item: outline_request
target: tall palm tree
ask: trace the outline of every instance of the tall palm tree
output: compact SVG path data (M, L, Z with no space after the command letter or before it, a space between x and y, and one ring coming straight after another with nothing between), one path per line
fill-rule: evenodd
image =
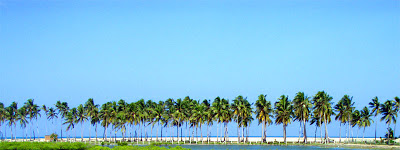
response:
M93 121L92 121L94 116L95 118L96 116L93 115L98 115L98 105L94 103L94 102L93 98L89 98L85 104L84 108L85 108L87 115L88 119L91 123L90 127L89 125L89 141L91 141L91 126L92 125L94 125L98 122L97 120ZM98 116L96 117L98 118ZM96 130L97 132L97 129Z
M343 100L340 100L334 107L334 108L337 113L335 117L335 120L339 121L340 125L339 130L339 144L341 141L341 128L342 124L346 123L346 119L345 112L346 110L345 105Z
M9 127L10 125L11 135L11 140L13 140L13 134L12 125L14 125L16 131L16 124L18 113L18 109L17 104L15 101L11 103L10 106L6 107L5 110L6 113L5 117L8 122Z
M34 104L34 99L28 99L27 102L24 103L24 108L25 106L28 112L31 125L31 131L33 132L34 140L35 138L35 131L36 130L32 129L33 125L32 119L35 119L37 123L37 118L39 114L40 117L40 110L38 105ZM33 135L31 135L30 140L32 136ZM38 132L38 129L37 130Z
M154 111L154 118L153 127L157 122L157 126L159 126L161 129L161 136L162 134L162 126L160 126L160 122L162 121L164 114L165 110L165 106L163 101L159 101L157 105L155 106ZM156 141L158 141L158 132L159 134L158 128L157 128Z
M352 115L352 119L351 124L352 122L351 126L354 128L356 126L358 126L357 135L357 139L358 137L358 133L359 129L361 126L360 127L361 118L361 114L359 110L355 110Z
M211 106L210 101L205 99L204 101L203 99L202 105L206 106L205 107L204 115L207 126L207 140L209 143L210 139L210 134L211 134L209 129L213 123L214 116L213 111L211 108Z
M98 141L97 136L98 138L97 133L98 133L97 126L100 121L100 114L99 109L97 106L93 108L90 111L90 118L91 116L90 121L91 125L95 126L95 130L96 134L95 136L97 142Z
M321 118L320 120L319 115L314 112L315 113L312 113L310 124L311 125L315 124L315 133L314 142L316 142L316 139L317 129L320 128L321 122ZM322 138L322 133L321 135L321 140Z
M193 114L191 116L190 120L191 120L195 121L193 122L196 129L196 134L197 140L195 141L198 141L197 130L200 125L200 134L201 132L201 126L205 121L204 116L205 106L201 104L197 103L196 102L192 112ZM201 141L202 139L202 134L201 136Z
M353 119L352 118L353 114L352 116L354 110L355 110L354 104L356 104L353 101L353 97L352 97L348 95L344 95L341 99L340 102L341 100L344 106L344 108L343 117L345 118L345 122L347 122L348 128L348 132L346 136L348 142L349 142L350 134L351 130L350 129L352 123L351 123Z
M312 103L313 101L314 108L313 108L316 114L318 114L321 119L323 120L325 127L325 143L329 142L329 139L327 125L330 121L329 122L330 117L333 113L331 105L332 105L332 101L331 103L332 97L328 95L325 91L319 91L313 98Z
M19 123L21 127L23 130L23 137L25 136L25 132L26 124L28 123L27 118L28 113L26 109L26 107L20 107L22 108L18 109L17 117L16 120L20 122ZM25 138L24 139L25 141Z
M369 108L373 109L372 110L371 114L374 114L375 118L375 142L376 140L376 134L377 128L377 124L378 120L377 122L376 117L381 113L380 110L380 103L377 96L375 96L372 100L372 102L369 102Z
M211 108L213 112L214 116L214 120L218 122L216 123L221 123L223 119L222 112L221 99L220 97L216 97L213 102ZM219 136L218 133L218 129L219 129L217 125L217 141L219 141L218 136Z
M68 115L69 111L69 107L67 102L65 102L57 101L55 105L56 109L57 108L59 116L60 115L62 116L60 118L61 122L61 137L60 135L61 141L63 136L62 133L63 133L62 126L63 125L62 120L63 119Z
M0 138L3 139L3 134L1 130L1 126L4 121L5 121L6 113L5 108L4 110L4 105L1 101L0 104L0 133L2 137Z
M381 105L380 111L382 114L381 121L385 120L385 121L388 126L389 129L390 127L391 122L396 123L397 114L395 110L395 102L392 100L388 100L386 101L382 104Z
M262 136L261 138L264 143L266 140L266 134L267 126L272 125L273 111L271 102L266 100L266 95L261 94L261 95L258 96L258 99L255 104L256 106L256 110L255 112L257 120L258 118L258 123L261 124L262 124Z
M395 106L394 106L396 114L398 114L400 110L400 98L396 96L395 98L394 96L394 100ZM395 126L393 131L393 135L396 137L395 135L397 123L395 121L394 124L395 122L394 126ZM398 118L397 117L399 116L396 116L396 121Z
M312 104L309 97L304 94L304 92L298 92L293 100L294 112L295 120L297 120L301 122L299 123L303 123L303 142L306 143L307 143L306 124L308 121L311 115Z
M46 105L42 105L41 109L44 113L45 116L49 115L48 114L48 107L47 109ZM46 131L46 135L48 133L47 124L45 124Z
M137 111L138 115L137 119L139 123L140 133L140 141L142 141L142 125L144 128L144 123L147 118L147 115L145 110L144 112L145 108L145 104L144 99L140 99L140 100L136 102Z
M283 124L283 131L284 141L286 144L286 129L287 125L291 123L293 114L293 108L294 110L292 103L288 98L287 96L283 95L281 95L281 96L275 104L275 123L278 124Z
M76 123L80 123L81 125L81 141L83 141L83 130L84 132L83 124L87 119L87 114L85 109L81 103L77 108L76 118L75 122L76 120Z
M54 108L52 107L51 106L48 110L47 117L47 119L52 121L52 125L55 130L54 123L53 122L54 118L58 118L58 114ZM55 133L55 131L52 132Z
M362 128L363 126L363 140L364 142L365 128L370 126L372 122L373 123L374 122L371 117L372 117L372 115L374 114L370 113L369 109L365 106L361 111L361 116L360 123Z
M104 128L104 134L103 139L104 137L106 142L107 140L107 129L110 124L112 120L111 115L111 111L112 103L110 102L108 102L102 105L99 113L100 113L99 117L100 117L101 122L102 120L101 124Z
M70 130L74 129L76 121L76 108L74 108L69 111L68 112L66 116L65 114L65 123L64 121L63 125L66 124L67 126L66 131L70 131ZM76 140L76 135L75 138Z
M174 119L174 123L177 127L177 140L179 140L179 126L180 128L184 119L184 109L185 107L183 101L181 99L177 99L176 103L175 104L175 111L172 115ZM182 140L182 129L181 131L181 142Z

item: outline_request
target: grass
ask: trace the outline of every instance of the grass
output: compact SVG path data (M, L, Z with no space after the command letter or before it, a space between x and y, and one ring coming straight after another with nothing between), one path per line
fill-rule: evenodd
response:
M87 144L79 142L70 143L68 142L0 142L0 149L11 150L112 150L164 150L188 150L190 149L186 149L179 146L166 148L167 147L160 147L152 145L146 146L116 146L112 148L105 147L101 146L96 146L91 144Z

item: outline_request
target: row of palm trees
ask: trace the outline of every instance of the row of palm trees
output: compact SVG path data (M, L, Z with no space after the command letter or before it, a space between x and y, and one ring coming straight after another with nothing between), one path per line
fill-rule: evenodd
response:
M35 104L33 99L28 99L22 107L18 108L16 102L12 102L10 106L6 107L0 101L0 126L4 123L10 127L12 140L14 137L13 133L17 129L16 124L18 123L25 130L28 124L30 128L30 139L35 138L34 122L41 116L41 110L48 120L52 122L52 127L54 127L54 120L60 118L62 124L67 126L66 131L74 130L76 139L76 126L80 124L81 132L81 140L83 140L84 122L90 123L89 130L94 126L96 134L95 137L97 142L98 125L104 128L102 139L107 140L111 139L111 132L114 132L114 141L116 136L117 132L121 132L123 140L129 139L137 141L152 140L152 136L148 136L148 127L150 127L150 134L152 135L154 126L157 125L157 133L161 130L161 141L163 137L162 133L164 129L169 135L171 140L175 140L173 136L174 128L176 128L176 141L183 141L183 130L185 129L185 140L191 141L195 139L198 141L197 131L200 130L200 140L203 141L202 129L205 125L207 129L206 141L210 141L212 124L217 124L217 141L222 142L229 141L229 136L228 123L234 122L237 126L237 134L238 142L244 142L248 141L249 131L249 126L254 119L253 114L258 121L262 126L261 139L264 143L266 140L268 126L272 124L282 125L283 131L284 142L286 142L286 129L288 125L295 121L300 122L299 135L303 135L302 141L307 144L307 135L306 128L307 124L315 125L315 141L317 128L324 128L325 132L324 137L320 129L320 137L322 142L330 143L327 125L332 121L331 117L340 122L340 131L343 124L347 128L346 137L347 141L353 137L352 128L357 127L363 129L363 137L364 139L365 128L370 126L373 122L372 117L382 114L381 121L385 121L389 130L392 123L396 124L397 116L400 109L400 100L397 96L392 100L388 100L381 104L376 96L369 104L371 112L367 106L360 110L356 110L354 106L353 97L345 95L340 99L336 105L333 105L332 97L324 91L320 91L312 97L308 97L302 92L298 92L292 101L285 95L280 96L274 104L267 100L267 95L259 95L257 100L254 105L256 110L253 110L252 105L247 99L239 95L230 103L227 99L216 97L212 102L209 100L193 100L188 96L183 99L168 99L164 101L155 102L151 100L145 101L143 98L136 102L129 103L122 99L117 102L110 102L100 105L95 104L92 98L88 99L86 103L70 109L67 102L57 101L54 107L39 106ZM341 142L341 132L339 132L339 142ZM39 132L37 123L35 131ZM61 139L63 130L61 124ZM376 128L375 126L375 141L376 139ZM112 131L108 132L110 126ZM91 136L89 131L89 141ZM159 139L157 134L156 141ZM396 126L393 127L395 132ZM24 133L26 139L27 134Z

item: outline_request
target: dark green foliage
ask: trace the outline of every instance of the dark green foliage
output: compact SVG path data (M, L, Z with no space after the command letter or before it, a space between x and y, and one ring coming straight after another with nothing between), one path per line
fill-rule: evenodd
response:
M58 139L58 135L54 133L53 132L50 136L50 139L53 141L57 141Z

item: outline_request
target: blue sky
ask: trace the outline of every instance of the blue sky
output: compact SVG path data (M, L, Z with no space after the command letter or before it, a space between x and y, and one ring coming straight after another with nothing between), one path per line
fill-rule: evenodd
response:
M231 100L240 94L254 102L259 94L267 94L270 101L274 102L282 94L288 95L291 100L296 92L303 91L310 97L320 90L326 90L336 103L345 93L353 96L358 110L364 107L374 96L378 96L381 102L399 95L400 19L400 2L395 0L381 1L373 0L347 1L343 0L333 1L303 0L281 1L107 1L38 1L0 0L0 100L7 106L14 100L21 106L29 98L33 98L37 104L53 105L57 100L66 101L74 108L91 97L100 104L121 99L132 102L141 98L159 100L183 98L188 95L195 99L214 99L217 95ZM282 125L272 125L268 131L271 136L282 136ZM299 123L295 122L288 127L288 136L297 136ZM329 124L330 136L338 136L338 123ZM260 135L261 126L254 121L251 132L252 136ZM379 136L383 136L386 125L382 122L378 122ZM309 136L314 134L314 127L309 127L308 132ZM236 136L236 130L231 130L229 135ZM373 136L373 132L367 132L365 136ZM230 128L235 129L236 124L230 124Z

